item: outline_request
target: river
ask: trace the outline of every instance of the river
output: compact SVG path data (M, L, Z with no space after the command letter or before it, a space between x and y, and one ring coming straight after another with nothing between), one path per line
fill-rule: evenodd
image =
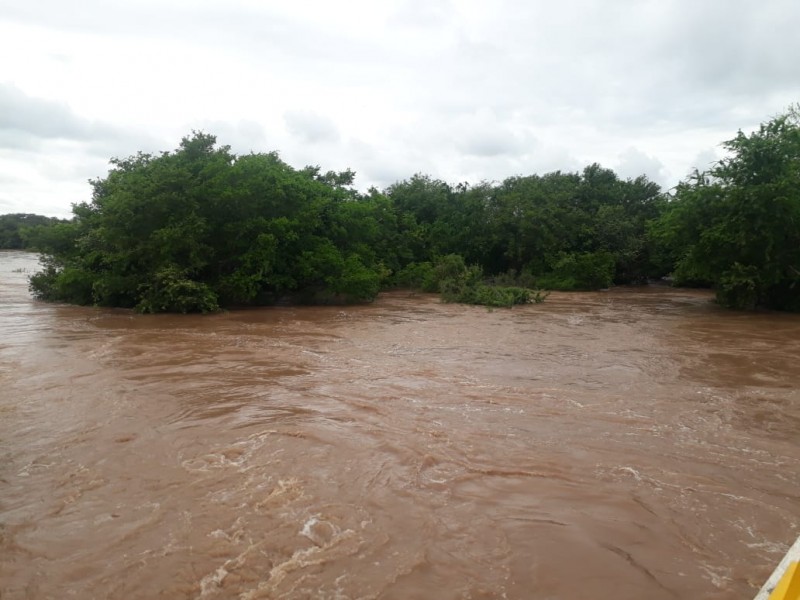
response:
M440 303L434 295L393 292L364 307L268 307L209 315L137 315L128 311L39 303L29 297L26 278L38 265L32 253L0 253L0 599L288 598L385 599L727 599L752 597L800 531L800 316L772 313L749 314L720 310L707 292L660 287L620 288L598 293L553 293L544 304L496 310Z

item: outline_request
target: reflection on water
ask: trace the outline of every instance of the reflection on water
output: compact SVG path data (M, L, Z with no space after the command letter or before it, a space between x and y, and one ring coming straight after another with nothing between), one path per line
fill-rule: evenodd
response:
M649 288L582 294L554 294L542 305L496 310L441 304L428 294L388 293L371 306L259 309L208 316L138 316L125 311L40 304L28 298L26 276L37 264L31 255L4 252L0 259L0 598L33 598L738 598L752 596L799 532L800 318L791 315L730 313L715 308L706 292Z

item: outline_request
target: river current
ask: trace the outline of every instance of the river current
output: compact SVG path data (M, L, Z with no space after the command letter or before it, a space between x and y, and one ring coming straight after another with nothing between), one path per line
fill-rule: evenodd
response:
M731 599L752 597L800 531L800 316L772 313L747 314L719 309L708 292L652 286L591 293L553 293L543 304L497 310L440 303L434 295L391 292L369 305L352 307L274 307L205 315L136 315L129 311L39 303L29 297L26 278L38 267L35 254L0 253L0 599L268 598L393 599Z

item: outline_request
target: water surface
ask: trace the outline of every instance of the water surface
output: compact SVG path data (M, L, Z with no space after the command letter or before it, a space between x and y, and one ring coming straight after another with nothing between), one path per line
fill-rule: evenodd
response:
M402 292L386 294L370 306L253 309L208 316L136 315L126 311L36 303L29 297L26 279L37 263L33 254L0 253L0 596L5 600L57 598L436 598L647 599L752 597L800 531L800 319L797 315L731 313L714 306L708 293L657 287L550 296L544 304L500 310L440 304L436 297Z

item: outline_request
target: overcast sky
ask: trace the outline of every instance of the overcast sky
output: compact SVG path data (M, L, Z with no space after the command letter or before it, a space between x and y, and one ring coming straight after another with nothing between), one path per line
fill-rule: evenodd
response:
M513 175L579 170L595 161L629 178L644 174L668 189L695 167L704 168L721 155L719 143L768 119L800 99L800 3L796 0L415 0L367 1L169 0L0 0L0 213L27 212L69 217L71 203L90 200L89 178L106 176L109 158L174 149L192 129L207 131L238 153L277 151L292 166L320 165L323 170L353 168L358 188L384 187L420 171L452 183L500 180Z

